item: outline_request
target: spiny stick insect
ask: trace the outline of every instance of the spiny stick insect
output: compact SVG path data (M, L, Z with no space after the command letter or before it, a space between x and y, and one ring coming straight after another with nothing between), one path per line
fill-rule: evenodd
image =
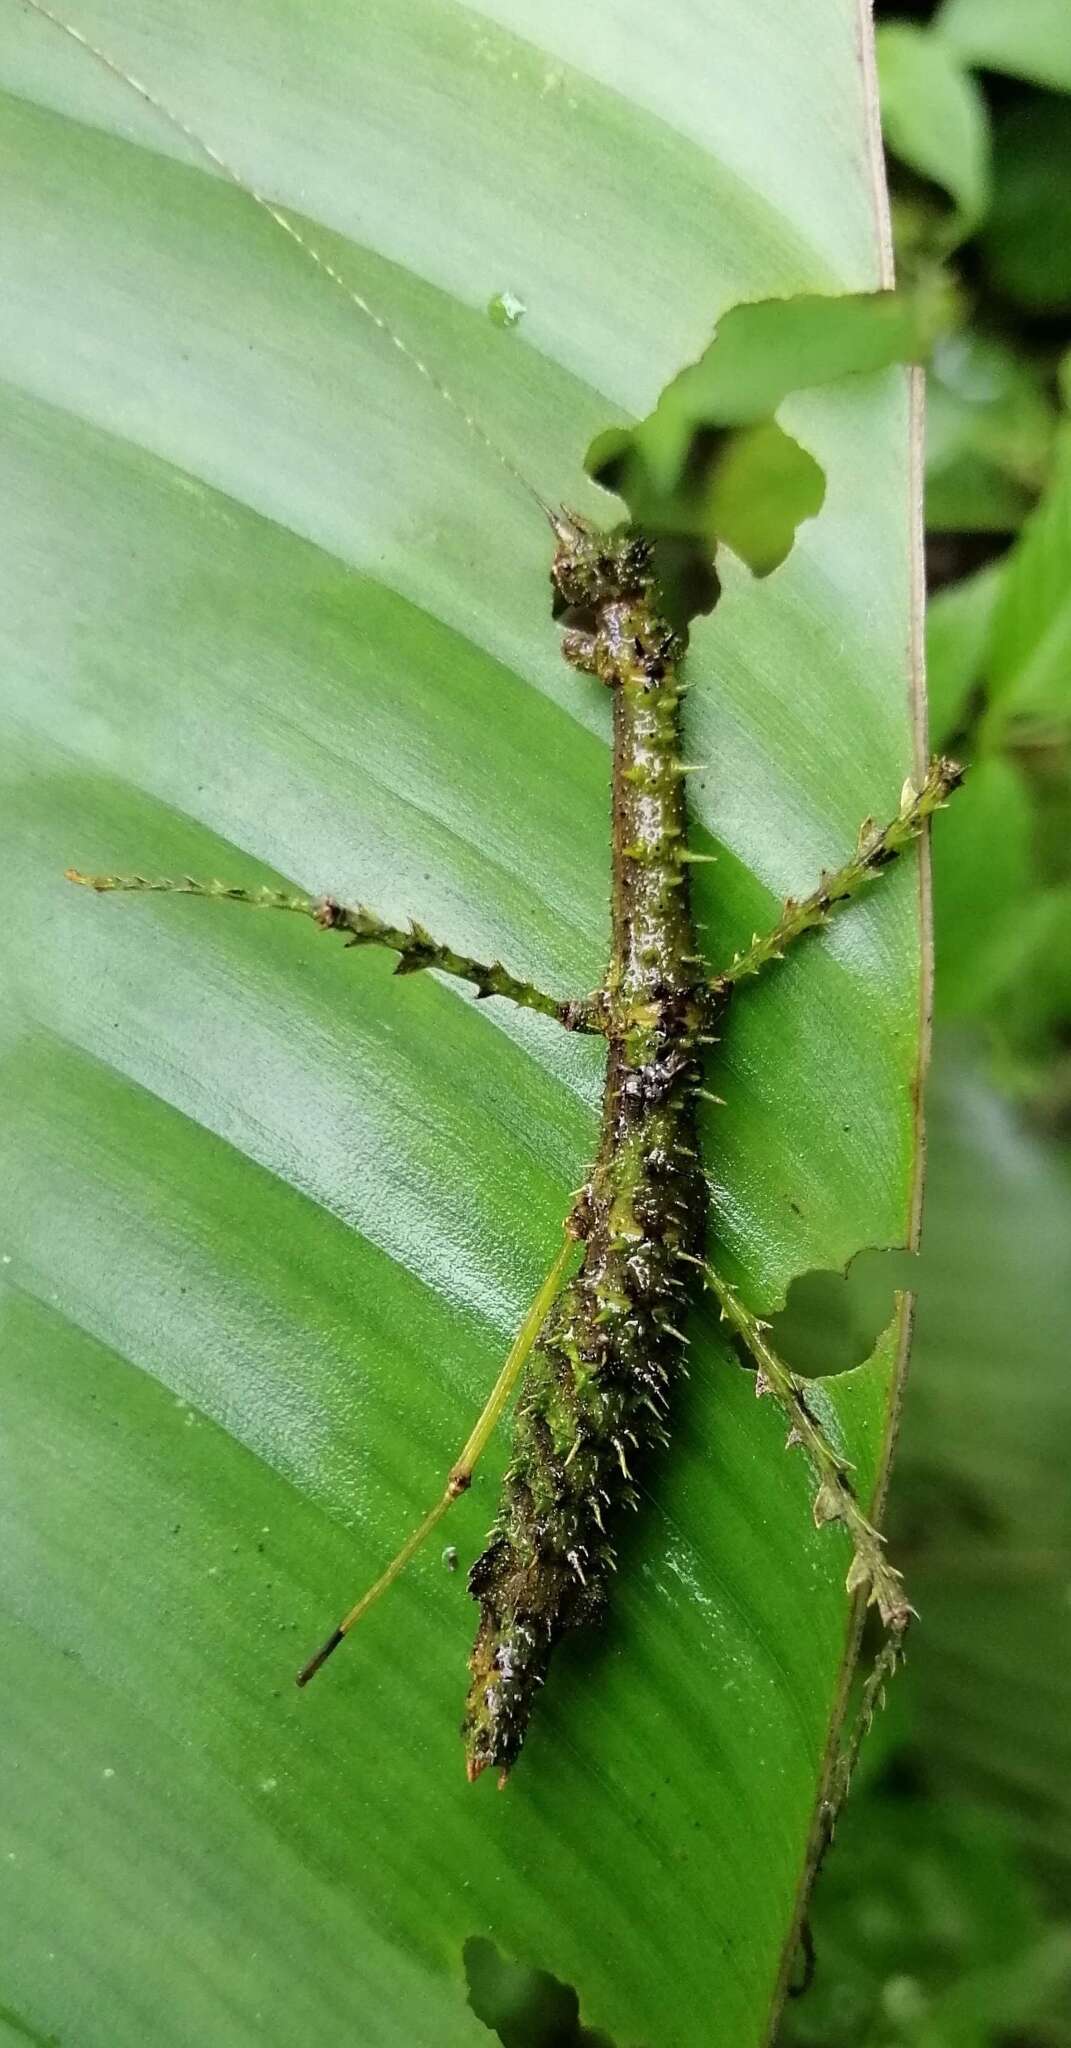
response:
M606 1599L620 1514L638 1505L636 1478L655 1447L666 1444L671 1392L689 1340L683 1326L693 1297L706 1289L756 1372L756 1390L778 1402L816 1477L815 1520L843 1524L854 1547L846 1588L877 1608L887 1633L826 1798L827 1834L845 1793L856 1751L886 1676L896 1665L911 1612L901 1580L855 1494L849 1465L827 1435L800 1379L776 1356L763 1324L705 1256L707 1194L695 1127L705 1048L717 1042L719 1021L734 993L865 890L914 841L960 779L954 762L935 760L919 787L906 783L897 811L883 827L866 820L852 855L802 899L788 899L774 928L717 971L699 953L690 904L689 868L701 855L689 846L681 724L687 630L667 604L653 540L634 526L602 532L575 513L547 506L506 456L402 339L268 198L254 188L150 91L39 0L27 0L194 143L399 350L540 507L552 534L551 594L567 663L612 693L611 962L595 991L559 1000L496 962L477 961L432 938L418 923L396 928L363 905L281 890L254 890L186 877L159 879L68 871L69 879L97 891L182 893L302 916L352 947L378 945L395 953L399 975L433 969L607 1042L602 1124L596 1159L566 1218L564 1240L439 1499L385 1570L297 1674L304 1686L401 1571L471 1479L478 1459L520 1380L511 1458L493 1531L468 1580L480 1613L462 1732L470 1779L494 1765L502 1783L518 1756L556 1641L599 1616Z

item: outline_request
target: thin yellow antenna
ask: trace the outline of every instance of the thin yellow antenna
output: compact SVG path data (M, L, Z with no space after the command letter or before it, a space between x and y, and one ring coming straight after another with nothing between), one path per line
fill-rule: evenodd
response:
M308 240L280 208L245 177L204 138L154 92L78 28L51 9L43 0L23 0L23 4L83 48L96 62L135 93L206 158L233 185L260 208L353 305L412 366L510 476L549 517L550 513L544 500L510 458L436 374L379 312L349 283L315 244Z
M536 1295L508 1353L487 1402L450 1473L443 1495L416 1527L381 1576L367 1590L297 1674L296 1685L304 1687L374 1603L393 1584L454 1501L470 1487L473 1470L497 1424L561 1286L576 1240L568 1234L558 1255Z

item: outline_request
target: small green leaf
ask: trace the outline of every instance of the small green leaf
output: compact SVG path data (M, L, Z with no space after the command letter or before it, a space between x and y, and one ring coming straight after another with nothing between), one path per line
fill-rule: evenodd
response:
M991 563L976 573L939 590L928 603L926 623L927 683L931 744L942 749L961 728L973 689L982 683L991 623L1004 572L1002 563Z
M876 36L883 130L888 148L914 172L942 187L954 204L955 216L950 241L966 240L988 208L990 182L990 147L988 114L982 92L947 43L935 31L896 20L881 25Z
M1040 85L1071 91L1071 14L1065 0L944 0L934 23L940 34L967 64L1031 80Z
M1059 437L1050 485L1006 562L992 621L988 670L991 707L984 732L990 745L1014 723L1041 732L1052 729L1066 733L1071 723L1071 425L1064 424Z

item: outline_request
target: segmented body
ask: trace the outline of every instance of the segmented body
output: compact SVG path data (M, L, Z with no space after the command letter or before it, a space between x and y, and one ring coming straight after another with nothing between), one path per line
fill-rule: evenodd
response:
M612 959L601 999L608 1052L599 1152L568 1223L584 1246L581 1266L550 1312L528 1366L516 1416L512 1457L494 1530L468 1581L481 1609L464 1730L470 1778L491 1764L507 1771L521 1748L534 1699L558 1637L598 1616L614 1561L614 1532L623 1508L637 1504L634 1477L653 1447L665 1441L673 1384L680 1369L685 1298L703 1236L705 1188L696 1152L694 1105L700 1043L710 1012L691 920L684 787L679 735L682 643L661 614L649 548L638 536L604 536L563 515L552 578L567 624L562 651L573 665L600 678L613 691Z

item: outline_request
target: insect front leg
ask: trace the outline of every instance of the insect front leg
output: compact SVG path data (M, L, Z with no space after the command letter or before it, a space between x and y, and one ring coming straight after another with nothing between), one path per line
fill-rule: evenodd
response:
M118 892L183 894L241 904L254 909L283 911L308 917L322 930L342 932L349 947L379 945L398 955L396 973L403 976L432 968L475 986L479 997L501 996L520 1006L552 1017L570 1031L601 1032L605 1029L603 996L558 999L510 972L500 961L481 962L433 939L423 927L412 920L407 928L393 927L364 905L348 905L329 895L313 898L298 892L267 888L253 889L185 876L150 879L139 875L88 875L70 868L65 878L99 893Z
M937 757L931 764L921 788L905 782L899 812L881 829L869 818L860 829L856 850L848 862L834 872L824 873L817 887L804 899L787 898L781 918L765 936L755 936L751 945L736 956L729 966L713 977L708 985L716 1002L743 981L761 973L770 964L783 958L789 947L806 934L825 925L835 913L877 879L920 834L933 813L944 806L963 778L963 770L953 761Z

